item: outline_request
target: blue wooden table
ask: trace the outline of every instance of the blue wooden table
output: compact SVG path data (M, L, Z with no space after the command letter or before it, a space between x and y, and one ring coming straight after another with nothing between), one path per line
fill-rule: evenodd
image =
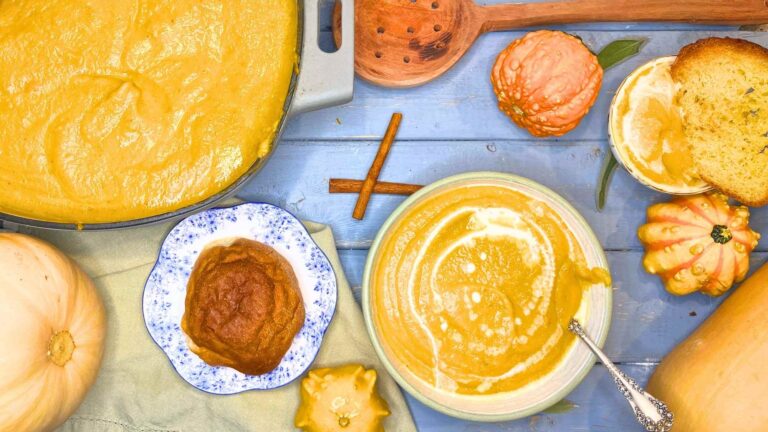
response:
M573 25L562 28L581 37L594 52L614 39L633 37L649 39L639 55L607 72L599 100L578 129L559 139L535 139L511 123L498 109L489 81L490 68L498 52L525 32L496 33L481 37L467 56L443 77L422 87L406 90L383 89L360 81L356 82L354 100L347 105L302 115L291 122L273 159L240 194L249 199L279 204L303 218L330 224L334 230L347 277L358 295L365 257L377 230L403 197L373 196L364 222L351 219L356 195L328 195L328 178L335 177L363 179L393 111L405 114L399 136L382 173L381 180L425 184L453 174L470 171L491 170L518 174L542 183L564 196L586 217L607 252L614 283L614 313L606 352L630 375L645 383L662 356L700 324L721 302L698 294L678 299L667 294L657 278L647 275L641 267L642 250L635 232L644 219L646 206L666 198L640 185L622 170L615 174L604 211L595 210L595 189L607 145L607 114L610 100L621 80L639 65L657 56L674 55L683 45L714 34L745 38L768 46L768 35L719 27L648 24ZM509 423L483 424L456 420L437 413L409 397L410 408L421 431L631 431L640 430L603 367L596 367L558 410ZM768 211L754 210L752 226L758 231L768 233ZM753 268L766 259L766 245L761 244L752 259Z

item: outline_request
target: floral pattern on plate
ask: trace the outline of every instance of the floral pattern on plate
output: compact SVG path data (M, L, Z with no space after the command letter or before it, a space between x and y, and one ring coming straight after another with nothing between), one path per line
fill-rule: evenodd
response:
M147 280L144 291L143 308L146 326L154 341L161 347L178 373L188 382L199 389L213 394L232 394L250 390L270 389L282 386L300 377L308 368L316 356L335 310L337 297L337 285L334 271L328 259L296 217L281 208L267 204L246 203L233 207L211 209L186 218L173 228L164 241L157 261ZM247 375L231 368L210 366L190 350L180 325L185 306L187 282L197 258L206 245L218 240L237 237L251 239L271 246L290 262L298 279L306 314L304 324L277 368L269 373L257 376Z

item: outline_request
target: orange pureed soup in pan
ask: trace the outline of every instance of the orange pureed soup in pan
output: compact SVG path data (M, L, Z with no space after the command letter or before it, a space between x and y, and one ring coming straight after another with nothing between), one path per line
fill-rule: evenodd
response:
M125 221L157 215L200 202L231 185L268 152L284 114L284 106L297 57L298 14L296 0L77 0L61 1L39 0L17 1L0 1L0 211L18 216L55 222L92 223Z
M582 247L561 217L544 202L499 183L475 183L446 189L427 196L404 211L381 240L374 262L370 282L370 301L372 320L383 349L397 369L405 368L420 379L441 390L465 395L479 395L513 391L552 372L574 345L575 337L567 331L568 322L580 309L584 292L593 286L611 283L607 269L588 267Z

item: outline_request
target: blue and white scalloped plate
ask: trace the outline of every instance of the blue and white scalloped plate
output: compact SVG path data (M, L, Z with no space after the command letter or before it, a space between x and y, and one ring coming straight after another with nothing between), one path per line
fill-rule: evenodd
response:
M144 290L143 307L145 322L150 335L163 350L178 373L188 382L199 389L213 394L232 394L250 390L271 389L285 385L299 377L306 371L316 356L335 310L337 297L337 285L334 271L328 259L297 218L281 208L267 204L246 203L234 207L211 209L184 219L170 232L162 245L156 265L149 276ZM278 367L270 373L256 376L247 375L230 368L209 366L190 350L180 324L185 307L186 287L191 272L200 252L209 244L231 238L248 238L271 246L290 262L298 280L305 307L305 322Z

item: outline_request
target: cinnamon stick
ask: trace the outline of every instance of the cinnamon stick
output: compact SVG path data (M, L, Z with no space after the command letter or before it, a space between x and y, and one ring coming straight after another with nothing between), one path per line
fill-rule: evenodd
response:
M381 143L376 156L366 178L363 183L353 214L354 218L360 220L364 218L369 200L395 138L402 119L402 113L394 113L392 117L385 135Z
M400 183L384 182L377 182L374 186L373 193L378 194L405 195L411 195L423 187L422 185ZM360 193L364 182L360 180L344 179L330 179L329 184L329 193Z

